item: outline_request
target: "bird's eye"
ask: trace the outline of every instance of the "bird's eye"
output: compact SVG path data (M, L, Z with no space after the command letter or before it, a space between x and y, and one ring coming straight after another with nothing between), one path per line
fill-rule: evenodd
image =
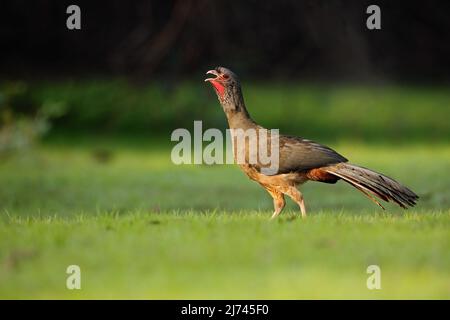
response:
M229 75L225 74L221 77L223 77L223 79L228 79L229 77Z

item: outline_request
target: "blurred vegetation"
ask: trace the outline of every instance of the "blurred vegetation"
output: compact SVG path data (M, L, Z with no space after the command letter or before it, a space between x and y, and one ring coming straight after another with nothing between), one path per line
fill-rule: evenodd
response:
M450 138L450 90L445 87L425 87L338 85L307 85L300 83L272 83L250 82L243 85L244 96L251 115L261 125L272 128L278 128L284 133L294 134L322 141L330 141L346 139L366 141L415 142L448 142ZM44 123L40 132L46 132L51 124L56 131L77 134L97 133L168 137L173 129L180 127L193 128L193 120L203 120L203 127L226 128L226 120L212 90L201 82L183 81L179 83L155 82L144 85L134 85L124 80L96 80L22 83L11 86L14 90L2 88L2 105L3 119L12 112L17 120L27 117Z
M0 157L8 156L16 151L27 149L35 144L42 136L48 132L51 126L50 121L56 117L60 116L65 112L64 103L54 102L47 99L40 101L34 101L30 94L29 87L24 82L12 82L2 85L0 92Z

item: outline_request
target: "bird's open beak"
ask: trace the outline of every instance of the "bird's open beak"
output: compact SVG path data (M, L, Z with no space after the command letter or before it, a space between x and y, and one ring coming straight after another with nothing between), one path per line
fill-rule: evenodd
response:
M218 76L219 78L219 73L215 70L210 70L205 73L208 75L213 75L216 77L212 78L208 78L203 81L208 82L212 81L217 80Z

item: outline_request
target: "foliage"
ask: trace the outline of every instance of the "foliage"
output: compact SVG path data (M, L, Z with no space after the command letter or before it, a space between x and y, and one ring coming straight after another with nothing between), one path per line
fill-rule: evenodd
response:
M450 115L450 92L447 88L431 87L408 87L390 86L370 87L351 85L342 86L320 85L304 85L300 83L249 83L244 84L243 90L249 111L255 120L266 127L278 128L283 132L302 136L321 141L333 141L345 139L368 141L412 142L417 141L449 141L450 129L448 122ZM79 82L43 83L30 85L30 99L39 106L49 101L57 101L63 104L67 112L53 122L56 129L74 132L83 132L131 134L168 137L175 128L182 127L192 129L194 120L203 120L204 127L226 128L225 117L212 90L201 82L154 83L138 86L119 80L95 80Z
M36 103L30 100L28 84L21 82L11 82L3 85L0 89L0 156L5 156L17 151L26 149L33 145L37 140L50 130L50 119L60 116L64 113L64 103L54 101L45 99Z

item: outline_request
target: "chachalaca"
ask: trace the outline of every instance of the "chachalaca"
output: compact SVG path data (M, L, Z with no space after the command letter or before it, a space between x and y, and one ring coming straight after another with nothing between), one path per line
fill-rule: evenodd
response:
M278 163L276 171L268 174L263 170L264 166L259 161L253 162L249 161L251 150L249 140L239 145L233 144L235 161L239 152L244 155L242 161L237 163L241 168L251 179L256 181L269 192L273 198L274 206L273 218L277 217L285 206L284 194L288 196L299 205L303 218L307 216L304 199L297 186L308 181L315 181L334 184L341 179L350 184L363 193L382 208L385 208L377 201L376 197L388 202L393 201L403 208L415 205L418 197L415 193L391 178L366 168L348 163L347 159L330 148L312 141L295 136L277 135L278 143ZM252 120L245 106L239 79L232 71L223 67L218 67L206 73L215 77L204 80L211 83L218 97L220 103L226 115L230 129L254 130L257 132L268 131ZM267 147L273 142L271 134L267 134Z

